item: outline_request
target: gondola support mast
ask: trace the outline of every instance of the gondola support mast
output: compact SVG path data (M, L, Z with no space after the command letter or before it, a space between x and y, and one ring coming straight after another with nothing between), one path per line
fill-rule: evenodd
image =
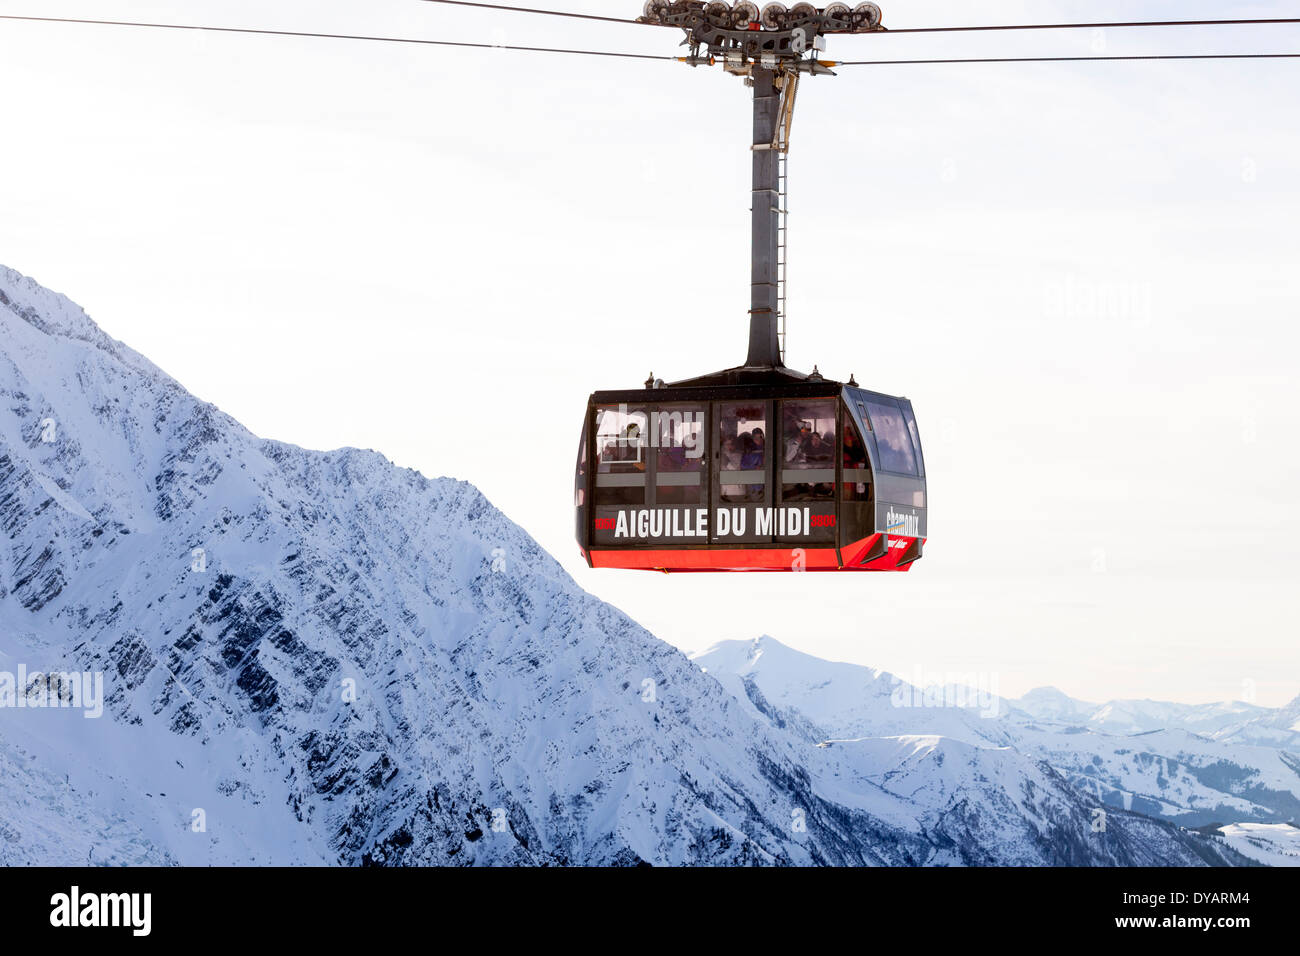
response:
M854 8L836 2L821 10L809 3L798 3L788 10L783 3L768 3L762 10L747 0L740 3L648 0L641 21L681 27L690 53L679 60L694 67L721 64L726 72L744 77L753 90L750 331L745 369L784 369L785 250L788 233L784 168L801 74L832 75L833 62L820 60L827 34L883 31L880 8L875 3L863 3Z

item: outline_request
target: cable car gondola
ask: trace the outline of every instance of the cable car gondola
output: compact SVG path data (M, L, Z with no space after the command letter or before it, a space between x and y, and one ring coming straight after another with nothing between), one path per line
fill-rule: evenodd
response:
M800 3L800 16L730 18L699 4L650 0L643 20L681 26L687 31L691 66L722 62L727 72L744 76L754 89L752 305L748 356L743 366L669 384L651 377L641 389L597 391L589 399L579 446L575 494L577 538L588 566L679 572L728 571L907 571L921 556L927 536L925 465L915 413L909 400L838 381L786 368L781 348L783 292L782 157L786 151L800 74L829 74L825 65L803 53L821 48L820 34L879 28L879 13L861 4L856 22L842 3L820 11ZM783 28L761 29L769 21Z

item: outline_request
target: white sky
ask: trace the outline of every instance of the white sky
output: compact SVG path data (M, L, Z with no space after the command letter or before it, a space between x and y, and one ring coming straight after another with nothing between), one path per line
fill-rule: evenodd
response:
M1081 698L1148 697L1192 702L1247 697L1276 706L1300 693L1296 611L1300 398L1295 366L1300 289L1300 61L861 67L804 86L794 134L790 364L912 398L920 417L932 493L928 555L910 575L669 576L587 571L572 537L572 466L587 393L716 370L744 360L748 309L749 93L736 78L674 64L310 40L0 22L0 261L79 301L103 327L262 435L317 448L374 447L401 465L470 480L563 561L580 583L687 651L764 633L817 655L881 667L904 676L980 674L1011 696L1049 682ZM647 28L462 11L412 0L174 0L0 0L0 13L135 19L676 53L677 33ZM830 57L1300 50L1300 27L831 39ZM895 2L882 3L887 26L1164 18L1300 16L1300 2ZM554 8L636 16L636 0L537 0Z

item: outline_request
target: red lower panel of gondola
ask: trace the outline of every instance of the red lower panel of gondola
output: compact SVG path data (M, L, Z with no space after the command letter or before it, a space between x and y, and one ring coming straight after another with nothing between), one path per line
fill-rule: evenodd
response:
M887 536L878 534L847 545L838 554L834 548L811 548L679 549L591 550L586 557L592 567L656 571L668 573L713 572L814 572L839 571L908 572L925 540Z

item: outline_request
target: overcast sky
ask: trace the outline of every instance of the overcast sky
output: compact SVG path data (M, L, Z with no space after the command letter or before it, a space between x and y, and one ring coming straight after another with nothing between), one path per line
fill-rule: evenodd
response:
M749 99L740 79L669 63L0 21L0 261L79 301L102 326L261 435L315 448L374 447L400 465L471 480L563 562L580 583L686 651L765 633L812 654L885 668L907 678L977 674L1011 696L1048 683L1080 698L1145 697L1195 702L1246 697L1277 706L1300 693L1297 635L1300 286L1300 61L854 67L804 86L793 135L790 364L912 398L921 422L932 499L927 557L908 575L671 576L586 570L572 536L572 471L585 397L596 388L637 387L650 372L669 380L739 364L745 356L748 299ZM671 30L464 11L412 0L173 0L0 0L0 11L677 53ZM1300 51L1300 27L831 38L831 58ZM882 2L887 26L1157 18L1300 16L1300 2L893 2ZM635 0L537 0L553 8L636 16Z

